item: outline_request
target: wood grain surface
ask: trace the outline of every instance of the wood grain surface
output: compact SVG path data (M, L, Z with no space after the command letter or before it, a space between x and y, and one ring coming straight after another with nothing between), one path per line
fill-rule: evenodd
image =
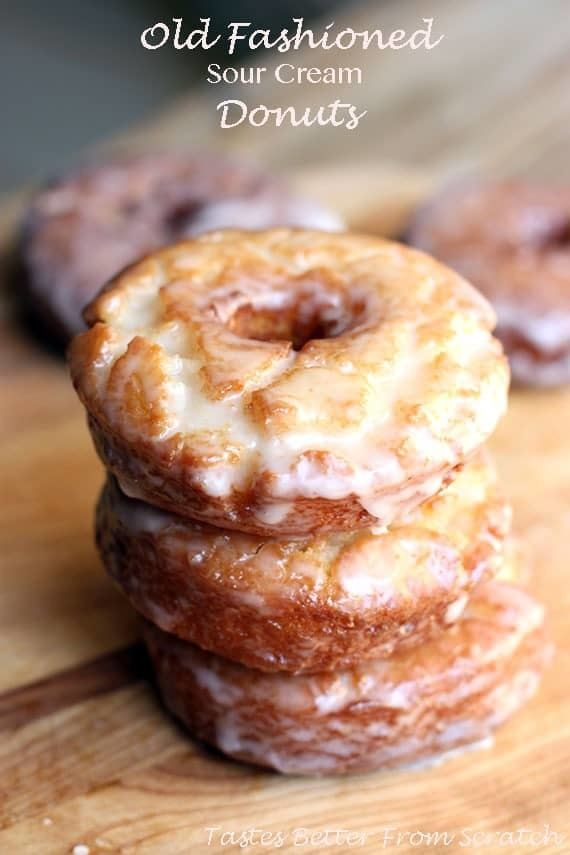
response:
M416 851L418 838L384 841L384 830L457 832L458 838L440 851L460 852L461 829L477 830L490 836L476 851L505 852L494 832L550 828L567 839L540 848L549 852L570 851L570 743L568 534L570 530L570 391L513 394L509 413L493 442L504 483L514 502L517 527L535 571L533 586L547 607L558 654L537 698L500 733L493 749L471 753L433 770L333 779L288 779L228 762L189 740L162 711L151 688L133 614L103 574L92 543L92 507L102 476L63 363L19 326L10 301L4 299L0 334L1 466L0 731L0 852L9 855L57 855L108 852L154 855L261 850L260 846L241 848L219 834L253 827L286 834L282 851L338 852L353 848L335 838L316 837L314 845L295 846L294 829L351 829L361 835L352 846L369 854L389 849L405 853ZM334 166L298 175L299 184L345 212L351 223L378 233L398 233L409 210L428 191L431 181L409 171L383 170L364 165L347 172ZM219 828L208 846L208 827ZM514 844L507 851L529 851Z

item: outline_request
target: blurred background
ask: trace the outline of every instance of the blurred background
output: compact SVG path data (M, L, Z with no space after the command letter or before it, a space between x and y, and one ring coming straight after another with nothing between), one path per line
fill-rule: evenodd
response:
M0 144L0 194L60 170L86 149L112 138L132 147L207 145L238 149L283 169L328 161L392 161L428 170L519 172L545 177L570 177L567 154L570 135L570 10L567 0L371 0L351 3L341 0L209 0L114 0L26 0L4 5L0 35L0 81L2 105ZM317 29L332 20L355 29L416 29L424 17L435 17L434 29L446 37L434 51L301 51L291 59L299 65L361 66L363 74L362 86L277 85L269 73L259 87L209 85L205 81L207 63L215 60L235 66L237 59L168 48L147 52L140 45L140 32L156 21L182 15L188 30L197 25L200 16L211 16L217 33L229 20L253 20L256 26L285 27L298 14ZM355 132L340 128L253 128L245 124L232 130L220 130L216 104L225 97L240 97L248 103L316 108L337 98L369 111ZM276 60L265 52L239 56L241 63L270 65Z

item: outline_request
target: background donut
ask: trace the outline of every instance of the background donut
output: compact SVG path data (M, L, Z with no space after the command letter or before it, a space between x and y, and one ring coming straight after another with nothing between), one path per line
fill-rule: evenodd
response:
M81 311L110 278L148 252L176 240L216 228L235 227L256 229L279 225L300 226L336 230L344 226L340 217L322 206L293 192L283 181L268 176L246 163L204 153L185 154L171 152L102 162L82 167L62 176L39 192L32 201L21 230L20 253L24 274L23 286L30 309L59 339L65 341L85 327Z
M324 535L294 541L266 539L217 529L160 511L123 495L114 479L109 479L100 497L97 512L97 542L105 566L139 612L162 629L227 658L267 671L314 672L352 665L369 658L379 658L420 643L460 617L471 588L495 575L504 563L504 541L510 530L511 509L498 493L494 470L487 459L472 460L447 489L389 530L378 532L371 530Z
M408 229L407 238L410 243L430 253L460 272L490 300L498 314L497 334L504 345L511 364L513 379L522 384L552 386L570 382L570 188L563 186L548 186L516 181L502 182L466 182L450 187L417 213Z
M263 674L204 652L146 623L145 636L165 705L196 735L234 758L293 774L338 773L384 769L431 761L443 754L485 740L533 694L552 650L543 637L543 609L524 591L506 583L492 582L477 589L460 622L430 642L386 660L374 660L349 670L312 675Z

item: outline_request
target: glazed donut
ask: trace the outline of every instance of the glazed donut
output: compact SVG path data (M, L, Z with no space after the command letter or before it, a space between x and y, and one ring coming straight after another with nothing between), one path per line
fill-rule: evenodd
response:
M292 192L278 180L272 179L246 164L207 154L186 154L170 152L100 163L79 168L40 191L33 201L22 228L21 255L25 271L24 284L30 308L60 339L67 340L85 327L81 314L83 308L112 276L148 252L172 241L213 229L235 227L256 229L279 225L290 225L337 230L343 225L339 217L318 204Z
M372 657L379 658L423 641L461 616L471 587L495 575L502 565L504 541L510 530L510 508L498 493L494 471L488 460L472 460L449 487L387 531L366 530L319 535L299 540L271 540L219 529L172 515L123 496L114 479L109 479L98 503L96 529L98 546L108 572L119 584L136 610L163 629L214 653L258 669L314 672L348 666Z
M492 432L507 403L508 368L498 341L491 334L495 316L485 300L463 279L424 254L389 241L356 235L280 229L261 232L218 231L159 251L118 276L85 313L91 329L71 342L70 363L74 384L88 412L90 427L100 456L127 494L184 516L259 535L280 537L388 524L436 494Z
M523 384L550 386L570 382L570 188L549 187L517 181L481 183L463 183L450 188L418 212L409 229L408 238L410 243L429 252L467 277L494 304L498 317L497 334L502 340L510 360L514 380Z
M460 621L427 644L418 646L387 660L374 660L348 670L311 675L265 674L228 661L162 632L149 622L145 624L145 637L165 705L197 736L234 758L292 774L360 772L432 761L442 754L485 740L533 694L551 651L543 635L543 610L529 595L508 583L492 582L478 588Z

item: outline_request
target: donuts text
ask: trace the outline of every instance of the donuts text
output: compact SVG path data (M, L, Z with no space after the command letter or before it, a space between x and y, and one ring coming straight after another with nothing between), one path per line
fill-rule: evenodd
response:
M367 112L366 110L359 112L355 105L336 100L328 105L315 108L306 108L299 111L291 106L270 108L265 105L261 104L251 108L243 101L236 99L228 99L219 103L216 108L220 114L220 127L225 129L236 127L244 122L256 127L261 127L269 123L273 123L277 127L287 124L293 127L304 126L308 127L314 125L323 126L344 127L348 130L354 130Z

